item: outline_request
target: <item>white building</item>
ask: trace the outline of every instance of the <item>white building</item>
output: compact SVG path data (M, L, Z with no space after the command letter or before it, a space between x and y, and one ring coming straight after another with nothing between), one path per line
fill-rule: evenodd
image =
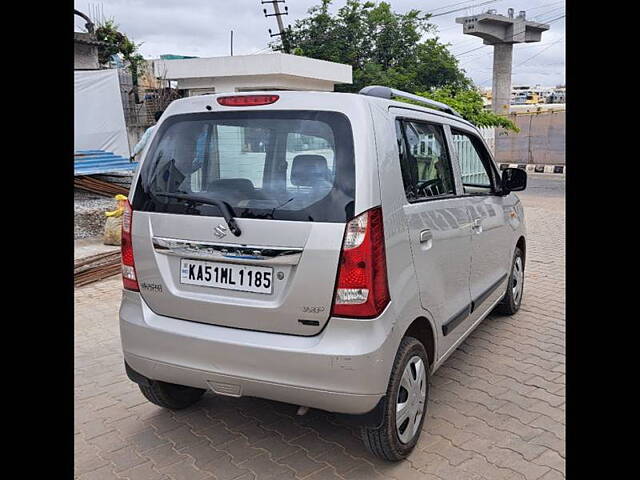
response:
M352 66L283 53L271 53L269 54L162 60L153 60L153 70L156 77L177 82L176 88L188 91L189 96L225 92L236 92L256 90L300 90L333 91L336 84L352 84Z

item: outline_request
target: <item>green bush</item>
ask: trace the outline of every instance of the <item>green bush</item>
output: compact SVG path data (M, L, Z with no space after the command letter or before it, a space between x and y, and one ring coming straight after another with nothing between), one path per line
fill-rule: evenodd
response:
M508 118L497 114L484 108L482 97L478 90L466 89L455 90L449 87L443 87L428 91L415 93L418 95L447 104L458 112L464 118L478 127L497 127L516 132L520 131L518 127Z

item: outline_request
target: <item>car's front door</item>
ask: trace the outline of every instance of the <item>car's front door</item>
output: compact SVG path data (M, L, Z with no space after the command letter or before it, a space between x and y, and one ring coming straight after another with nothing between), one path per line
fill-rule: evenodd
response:
M409 229L410 243L422 306L429 314L438 330L438 357L444 354L461 335L459 325L467 319L471 309L469 285L471 254L471 222L466 199L458 195L460 187L454 172L450 150L447 144L445 127L427 116L412 112L412 117L396 118L396 129L400 154L401 169L406 198L403 208Z
M472 305L472 312L468 322L471 324L496 302L505 291L513 254L514 234L509 222L509 215L514 213L511 197L499 195L499 177L498 172L484 143L476 133L465 128L451 128L452 149L458 163L465 198L472 224L470 289Z

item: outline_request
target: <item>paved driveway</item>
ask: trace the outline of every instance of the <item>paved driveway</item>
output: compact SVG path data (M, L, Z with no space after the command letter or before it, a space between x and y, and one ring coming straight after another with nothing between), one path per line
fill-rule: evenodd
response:
M524 301L520 312L511 318L491 314L434 375L427 417L420 442L408 460L389 465L368 456L355 431L331 415L313 410L303 417L295 417L295 406L250 398L235 400L206 394L201 402L186 410L174 414L148 403L125 375L119 343L117 314L121 283L119 277L76 289L75 334L75 475L81 479L305 479L477 479L564 479L565 369L564 187L562 179L531 175L529 191L521 194L526 210L529 232Z

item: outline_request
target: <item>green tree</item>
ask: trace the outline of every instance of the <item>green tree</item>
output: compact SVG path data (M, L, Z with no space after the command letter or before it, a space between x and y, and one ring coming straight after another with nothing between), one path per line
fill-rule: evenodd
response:
M509 119L484 108L482 97L480 93L474 89L454 89L450 87L445 87L423 92L418 92L415 94L444 103L445 103L461 114L461 116L478 127L499 127L519 133L519 128Z
M297 21L287 35L287 39L293 47L293 52L299 55L353 65L353 85L338 86L339 91L357 91L365 85L377 83L409 91L425 90L449 85L458 88L468 88L472 83L458 67L457 60L437 38L421 40L426 34L435 33L435 26L428 22L428 16L415 9L402 14L393 11L389 3L383 1L377 4L371 1L350 0L333 15L329 10L333 0L321 0L320 4L309 9L307 17ZM282 45L277 42L272 46L278 50Z
M481 96L449 50L435 35L436 27L428 21L430 17L415 8L403 14L394 12L388 2L350 0L333 15L329 10L333 0L320 0L320 4L308 9L308 16L298 21L286 34L286 41L292 46L294 54L351 65L353 69L353 84L336 86L337 91L356 92L366 85L382 85L411 92L449 104L463 115L466 119L479 126L496 126L515 131L517 127L509 120L484 109ZM282 42L276 42L271 46L275 49L282 49Z
M132 82L134 87L136 103L139 102L137 89L139 73L144 69L146 62L138 50L141 44L137 44L131 40L124 34L119 31L118 26L113 19L109 19L97 27L95 31L96 39L105 43L105 45L98 47L98 58L101 65L107 65L111 59L112 55L121 55L127 66L132 76Z

